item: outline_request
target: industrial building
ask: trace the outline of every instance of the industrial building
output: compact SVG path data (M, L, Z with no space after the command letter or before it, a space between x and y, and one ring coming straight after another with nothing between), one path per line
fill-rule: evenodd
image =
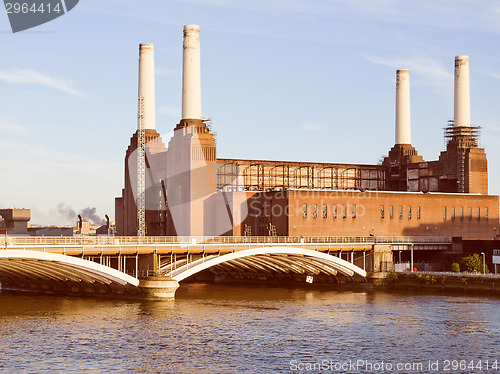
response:
M152 44L141 44L139 48L138 128L131 138L125 157L125 181L121 196L115 199L116 235L245 236L443 236L480 240L491 239L499 235L499 197L488 195L488 174L486 153L479 143L480 128L471 124L470 112L469 61L467 56L455 56L455 79L454 118L445 128L446 149L441 152L438 160L426 161L411 143L409 70L396 70L396 103L395 144L381 164L368 165L218 158L216 143L209 121L201 117L201 87L199 26L188 25L184 27L183 51L182 116L174 131L173 136L166 145L155 129L154 49Z
M11 235L28 235L28 223L31 217L31 209L26 209L10 208L8 209L0 209L0 231L4 231Z

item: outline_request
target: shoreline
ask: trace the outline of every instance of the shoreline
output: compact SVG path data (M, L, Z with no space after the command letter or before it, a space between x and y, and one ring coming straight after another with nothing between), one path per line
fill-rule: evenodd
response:
M380 286L390 290L450 294L500 296L500 275L488 275L478 274L439 272L418 272L414 273L408 272L389 272L384 279L379 280Z

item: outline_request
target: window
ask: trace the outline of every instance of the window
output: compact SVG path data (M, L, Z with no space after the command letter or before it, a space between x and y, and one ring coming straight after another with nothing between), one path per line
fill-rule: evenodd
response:
M464 217L464 208L462 207L460 207L460 219L464 220L463 219Z
M384 219L385 217L385 210L384 205L381 205L380 210L381 218Z
M356 218L356 205L353 205L352 208L352 217L355 218Z
M337 205L333 205L332 214L333 218L337 218Z
M303 218L307 218L307 204L303 204Z
M469 219L472 219L472 207L469 207Z
M481 209L479 206L477 209L477 219L480 219L480 213Z
M443 220L446 220L447 218L447 208L445 207L443 207Z
M347 205L344 205L343 204L342 209L343 218L347 218Z
M399 218L402 219L403 217L403 207L401 206L399 206Z
M390 218L392 219L394 216L394 211L393 206L390 206Z
M328 208L326 204L323 204L323 218L327 218L327 214L328 215L327 213L328 211L327 207Z
M452 207L451 210L451 219L454 220L455 218L455 207Z
M417 206L417 219L420 219L421 217L421 207L419 206Z
M412 207L410 206L408 206L408 219L412 219Z
M485 219L488 220L488 209L486 206L485 211Z
M313 218L317 218L318 214L318 209L317 204L313 204L312 207L312 214Z

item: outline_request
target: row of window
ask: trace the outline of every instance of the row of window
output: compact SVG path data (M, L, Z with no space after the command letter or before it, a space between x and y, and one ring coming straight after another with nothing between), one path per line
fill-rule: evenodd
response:
M448 208L443 206L443 220L448 219ZM407 215L408 219L412 219L412 207L408 205L407 211ZM451 218L453 221L456 217L456 207L451 207ZM460 219L464 219L464 207L459 207L459 215ZM468 218L471 219L473 218L473 208L468 206ZM390 219L394 218L394 207L390 205L389 210ZM399 218L403 219L404 215L403 206L399 206ZM419 219L421 218L421 207L417 206L416 214L416 218ZM476 210L476 215L477 219L481 219L481 208L477 207ZM381 219L385 218L385 209L384 205L381 205ZM484 210L484 218L488 220L488 209L487 206Z
M343 218L347 218L348 214L348 210L349 210L349 214L352 218L356 218L358 209L356 205L349 204L349 209L348 205L341 205L341 213ZM313 218L318 218L318 204L312 204L312 211L311 213ZM322 210L322 214L323 218L328 218L328 205L323 203ZM333 204L332 209L332 214L333 218L337 218L338 206ZM307 218L308 214L308 208L307 204L303 204L303 218Z
M407 216L408 220L413 218L413 213L412 206L408 206L407 209ZM399 219L403 219L404 217L404 210L403 206L399 205L398 213ZM380 209L380 216L383 220L385 217L385 206L381 204ZM389 206L389 216L392 220L394 217L394 206L390 205L392 206ZM421 207L417 205L416 212L416 218L419 219L421 218Z
M455 207L451 207L450 212L450 217L452 220L456 219L456 209ZM443 207L443 220L447 220L448 218L448 209L447 207ZM475 215L477 219L481 219L481 209L482 208L478 207L475 210ZM473 217L473 209L472 207L468 207L468 211L467 213L468 219L472 219ZM459 217L460 219L464 219L464 207L460 207L459 210ZM488 209L486 206L484 209L484 219L488 220Z
M341 214L343 218L347 218L348 214L353 218L356 218L358 207L350 204L348 205L341 205ZM403 219L406 213L408 219L413 219L413 210L412 206L408 206L405 213L404 207L400 205L398 208L398 215L399 219ZM456 219L456 207L451 207L449 211L447 207L443 207L443 220L448 220L448 213L450 210L450 217L452 220ZM318 217L318 204L312 204L312 212L311 212L313 219ZM322 204L322 215L324 219L328 217L328 204ZM380 205L380 218L384 219L386 216L385 205ZM333 204L332 209L332 217L337 219L338 206ZM303 218L307 218L308 214L308 205L303 203ZM421 219L421 206L416 206L416 219ZM464 213L465 215L464 207L459 207L459 218L464 220ZM390 205L389 208L389 216L392 220L394 217L394 206ZM473 208L468 206L468 218L473 219ZM481 219L481 208L477 207L476 210L476 215L477 219ZM488 209L487 206L484 210L484 219L488 219ZM364 211L360 214L364 215Z

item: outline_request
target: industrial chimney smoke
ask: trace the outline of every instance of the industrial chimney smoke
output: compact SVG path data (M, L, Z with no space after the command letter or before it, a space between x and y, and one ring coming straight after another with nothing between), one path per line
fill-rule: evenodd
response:
M395 144L411 144L411 132L410 109L410 93L409 74L409 70L403 69L396 71L396 119L395 140Z
M154 61L154 45L150 43L142 43L139 47L139 75L138 96L143 98L144 116L144 129L155 129L155 84Z
M183 48L183 67L182 90L182 119L197 119L201 120L201 82L200 57L199 26L195 25L184 25Z
M471 126L470 105L470 92L469 69L469 56L455 56L454 85L454 127L465 126Z

